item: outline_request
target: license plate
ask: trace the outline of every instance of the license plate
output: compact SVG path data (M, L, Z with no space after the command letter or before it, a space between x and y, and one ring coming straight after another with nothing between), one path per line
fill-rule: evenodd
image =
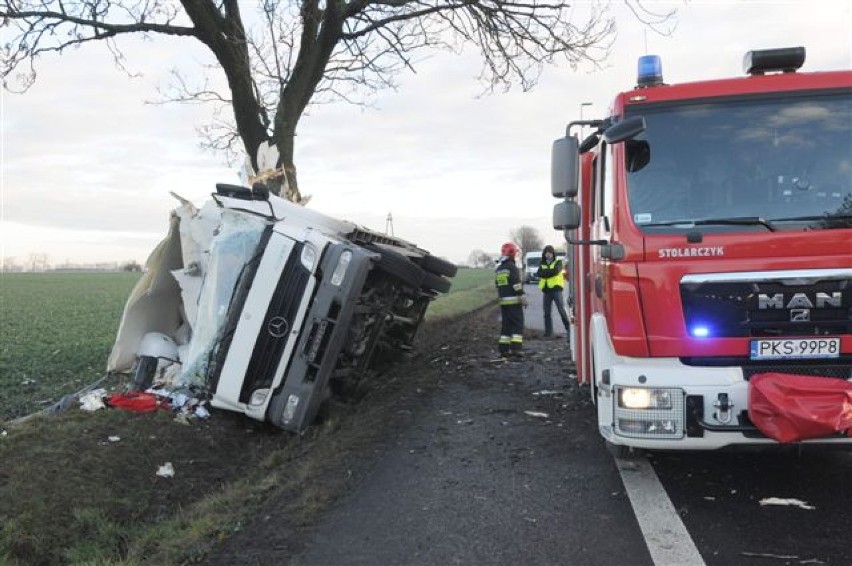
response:
M755 360L804 359L815 358L832 358L839 357L840 351L840 338L797 338L793 339L752 340L750 346L750 359Z

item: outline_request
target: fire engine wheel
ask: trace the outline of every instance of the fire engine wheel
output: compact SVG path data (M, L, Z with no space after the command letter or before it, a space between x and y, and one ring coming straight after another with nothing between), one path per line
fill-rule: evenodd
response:
M456 264L431 255L427 255L415 260L423 270L439 275L450 277L454 277L457 273L458 267Z
M365 247L381 255L377 263L378 269L412 287L418 288L422 286L425 274L423 270L404 255L388 249L372 245Z
M440 293L447 293L451 287L451 281L441 276L426 270L421 288L436 291Z

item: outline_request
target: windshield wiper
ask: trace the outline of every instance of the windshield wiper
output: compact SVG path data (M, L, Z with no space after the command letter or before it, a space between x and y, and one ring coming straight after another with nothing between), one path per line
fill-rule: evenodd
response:
M822 215L813 215L789 217L775 218L771 219L770 222L806 221L821 220L831 221L837 219L852 219L852 214L826 214Z
M693 219L688 219L658 222L646 223L640 224L641 227L654 227L683 225L687 226L718 225L760 225L766 227L768 230L773 232L777 230L770 220L755 216L749 217L715 218Z

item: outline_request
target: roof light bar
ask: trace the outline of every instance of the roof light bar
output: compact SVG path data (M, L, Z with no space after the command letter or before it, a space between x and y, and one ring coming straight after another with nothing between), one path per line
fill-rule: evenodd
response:
M743 63L745 73L752 75L762 75L768 72L782 72L787 73L794 72L802 66L805 60L806 51L804 47L793 47L789 48L784 48L760 50L755 50L747 52L744 58Z

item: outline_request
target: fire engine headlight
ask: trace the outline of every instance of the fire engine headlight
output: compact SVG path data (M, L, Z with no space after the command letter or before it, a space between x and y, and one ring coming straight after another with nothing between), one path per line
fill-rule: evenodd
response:
M665 389L643 388L619 388L618 401L619 407L630 409L653 409L666 410L672 408L672 399L670 391Z
M340 286L344 279L353 255L350 250L346 250L341 254L333 273L330 281L333 286Z

